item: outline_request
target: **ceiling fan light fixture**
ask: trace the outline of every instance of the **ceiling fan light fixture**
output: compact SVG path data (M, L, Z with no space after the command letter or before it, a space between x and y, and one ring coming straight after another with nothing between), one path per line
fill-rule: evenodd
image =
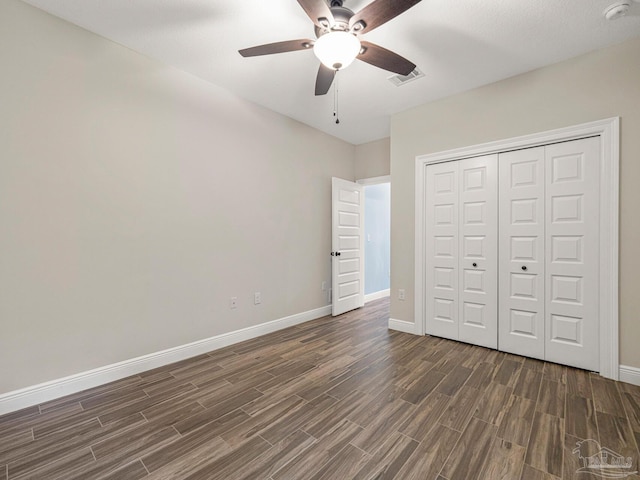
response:
M327 67L334 70L344 69L351 64L360 52L361 46L359 39L354 35L350 33L341 31L334 31L326 34L317 39L314 45L314 53L319 60Z

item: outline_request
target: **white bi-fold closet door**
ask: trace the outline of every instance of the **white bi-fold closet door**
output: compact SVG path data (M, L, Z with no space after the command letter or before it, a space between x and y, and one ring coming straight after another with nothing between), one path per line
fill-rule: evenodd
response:
M427 235L425 250L426 269L425 288L426 333L591 370L599 369L598 312L599 138L590 138L575 141L426 166L425 231Z
M499 214L500 248L499 345L501 350L596 371L599 367L599 270L599 161L600 139L590 138L501 154L499 160L499 184L500 206Z
M476 344L492 348L497 348L497 226L497 155L490 155L452 162L430 165L426 168L426 231L428 235L425 252L428 268L426 279L426 314L429 334Z

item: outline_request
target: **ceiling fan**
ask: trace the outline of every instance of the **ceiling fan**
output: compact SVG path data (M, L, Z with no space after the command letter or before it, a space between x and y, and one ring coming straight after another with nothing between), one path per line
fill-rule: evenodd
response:
M240 50L239 53L244 57L258 56L302 50L312 49L321 62L316 80L315 95L323 95L327 93L332 84L337 71L347 67L355 58L380 68L402 75L408 75L417 67L412 62L391 51L370 42L360 40L359 36L376 28L399 15L422 0L375 0L356 13L343 6L343 0L331 0L330 5L324 0L297 0L314 24L316 40L308 39L298 39L267 44Z

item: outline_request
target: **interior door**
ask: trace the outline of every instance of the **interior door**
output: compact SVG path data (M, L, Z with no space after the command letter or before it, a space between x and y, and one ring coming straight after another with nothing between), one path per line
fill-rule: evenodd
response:
M499 228L500 234L499 247L500 295L498 348L503 351L541 359L545 359L545 320L544 316L545 296L545 206L544 147L540 147L499 154Z
M459 340L490 348L497 348L498 340L497 304L498 300L497 284L498 268L497 250L498 222L498 173L497 154L461 160L458 165L459 191L459 261L458 265L459 279Z
M336 316L364 305L364 219L363 186L356 183L333 177L332 183L332 315Z
M425 333L432 335L457 340L459 339L458 309L458 212L459 208L458 189L458 162L448 162L425 166L426 201L425 210L425 312Z
M547 146L545 150L546 190L546 326L545 360L595 371L599 370L599 290L598 286L599 248L599 176L600 138L589 138Z

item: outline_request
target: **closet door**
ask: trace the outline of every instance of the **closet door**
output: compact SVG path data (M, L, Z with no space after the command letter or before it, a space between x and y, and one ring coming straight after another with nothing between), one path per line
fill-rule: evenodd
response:
M497 346L497 155L474 158L426 166L425 181L426 188L425 223L427 243L425 250L426 267L425 296L426 333L493 348Z
M497 348L498 335L497 330L497 228L498 204L497 154L459 161L459 260L458 266L459 276L459 340L491 348Z
M550 361L595 371L599 370L599 290L598 286L599 244L599 174L600 138L590 138L547 146L545 151L546 163L546 328L545 358Z
M499 154L499 229L500 233L499 248L500 254L499 267L500 271L499 288L500 295L498 348L503 351L540 359L545 359L545 319L544 315L545 301L545 202L544 147L540 147Z
M425 172L426 199L425 212L425 236L426 240L425 251L425 305L426 333L455 340L459 339L458 319L458 162L449 162L426 166Z

